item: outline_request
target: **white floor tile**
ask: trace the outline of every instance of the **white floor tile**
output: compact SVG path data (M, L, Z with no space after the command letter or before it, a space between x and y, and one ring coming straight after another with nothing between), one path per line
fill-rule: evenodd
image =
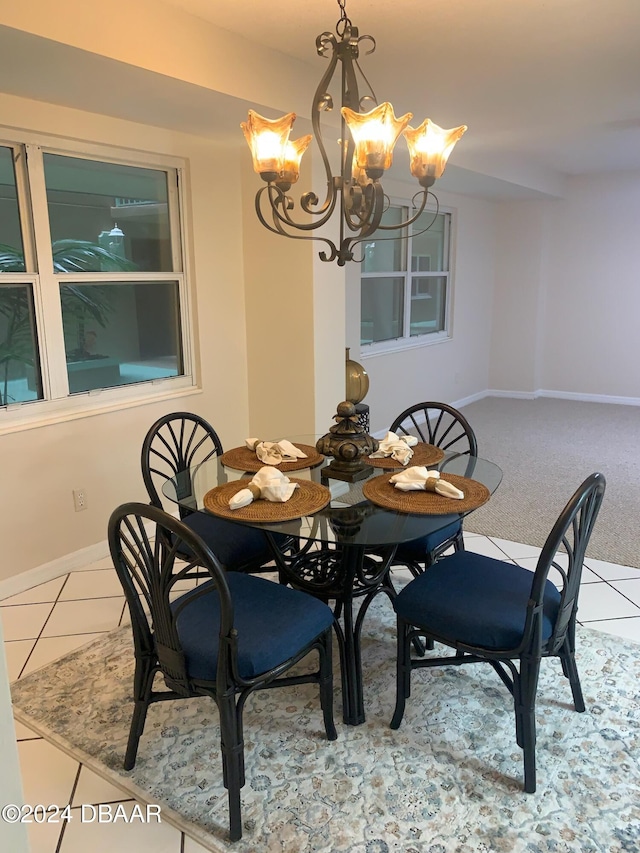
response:
M541 552L541 548L522 543L518 543L490 536L490 540L500 548L513 560L517 562L522 558L528 558L530 557L537 558Z
M35 644L35 640L22 640L20 641L7 641L4 645L7 662L9 682L15 681L19 676Z
M629 618L591 621L585 624L586 627L591 628L611 634L635 642L640 643L640 617L631 617Z
M86 644L99 637L101 633L79 634L47 638L41 638L37 641L22 673L24 676Z
M19 721L14 719L14 723L16 734L16 740L28 740L39 739L41 735L39 735L31 729Z
M55 606L42 636L47 637L86 633L94 633L113 630L118 626L122 612L124 601L123 597L115 598L58 602Z
M593 583L602 583L602 579L596 575L589 569L585 566L583 566L581 581L581 585ZM537 565L538 559L537 557L529 557L527 558L514 558L514 561L519 565L532 571L535 571ZM555 584L556 580L552 575L555 571L552 567L550 574L550 578Z
M73 787L79 767L78 762L47 742L42 740L26 740L18 742L18 749L22 780L24 802L32 804L53 804L62 807L69 804Z
M111 568L98 570L91 572L75 572L70 575L66 584L60 595L59 600L63 601L107 597L115 597L122 596L123 590L115 570Z
M181 832L165 822L157 823L153 821L149 823L126 823L122 820L110 823L86 822L82 823L78 818L68 823L62 842L59 853L116 853L139 853L145 851L156 853L180 853L181 843ZM127 814L131 813L133 803L123 803ZM110 807L115 810L116 804Z
M506 553L487 537L477 537L465 543L465 547L468 551L497 559L504 560L508 559Z
M191 838L185 834L184 853L210 853L207 848L204 847L198 842L195 839Z
M65 575L34 587L30 589L6 599L0 602L0 606L40 603L55 602L67 576Z
M628 598L640 608L640 577L633 579L611 581L610 584L621 593Z
M57 823L29 824L28 829L28 836L30 848L30 853L55 853L57 848L58 840L63 830L63 822Z
M640 569L632 567L622 566L604 561L593 559L586 555L585 560L585 564L604 580L608 581L640 577Z
M640 616L640 608L633 604L606 582L583 585L580 591L577 619L580 623L587 623L594 620L613 619L624 617Z
M28 639L36 639L40 634L44 625L52 611L54 605L49 603L7 606L3 607L0 614L2 621L5 641Z
M126 798L126 794L120 789L97 774L84 765L82 765L78 782L72 801L72 806L78 806L84 804L93 804L117 802L121 802Z

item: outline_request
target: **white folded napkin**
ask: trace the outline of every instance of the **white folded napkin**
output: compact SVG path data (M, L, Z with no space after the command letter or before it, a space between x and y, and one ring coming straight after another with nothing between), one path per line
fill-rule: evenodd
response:
M246 488L240 490L229 500L229 509L237 509L247 506L255 499L261 498L274 502L286 502L292 495L295 489L299 487L299 483L291 483L288 477L276 468L269 466L263 466L254 476Z
M435 470L429 470L425 467L419 466L413 466L392 476L389 481L397 488L403 491L419 490L434 491L440 495L455 499L463 499L465 494L451 483L441 478L439 472Z
M411 435L406 435L398 436L396 433L389 431L384 439L380 441L378 450L370 454L370 458L383 458L390 457L405 466L412 457L414 452L411 448L418 443L418 438Z
M275 442L262 441L256 438L249 438L245 440L246 446L251 450L255 451L258 459L267 465L275 465L285 462L291 462L301 458L306 458L307 454L302 451L291 442L285 439Z

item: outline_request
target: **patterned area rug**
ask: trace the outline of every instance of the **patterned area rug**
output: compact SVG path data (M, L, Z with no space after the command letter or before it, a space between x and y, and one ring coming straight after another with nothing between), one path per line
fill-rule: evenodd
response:
M569 686L556 659L543 662L538 704L538 792L532 796L522 793L522 757L515 743L511 698L491 668L482 665L414 672L413 690L401 728L394 733L388 726L394 705L395 623L389 603L383 597L372 606L366 620L363 641L366 723L356 728L343 725L338 711L341 696L336 688L337 742L325 741L316 693L310 686L258 692L245 708L247 784L243 790L244 837L234 844L227 842L227 798L222 785L217 708L210 700L201 699L155 704L150 711L135 770L124 772L122 762L131 714L132 653L129 628L118 630L18 681L12 687L16 718L142 802L161 804L163 817L213 851L313 853L464 853L469 851L618 853L640 849L640 647L586 628L578 631L578 661L588 712L574 713Z

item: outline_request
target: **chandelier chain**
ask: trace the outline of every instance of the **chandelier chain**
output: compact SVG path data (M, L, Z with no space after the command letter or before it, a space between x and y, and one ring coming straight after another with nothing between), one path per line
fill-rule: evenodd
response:
M346 12L346 0L337 0L339 8L340 8L341 16L336 25L336 33L342 38L347 30L352 28L352 24Z

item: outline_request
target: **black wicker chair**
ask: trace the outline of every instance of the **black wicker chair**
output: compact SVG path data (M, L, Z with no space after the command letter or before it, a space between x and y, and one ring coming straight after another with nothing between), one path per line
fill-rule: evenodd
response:
M534 573L516 565L465 551L441 558L434 566L407 585L394 601L398 625L396 708L390 726L395 729L400 726L410 689L411 671L416 668L486 662L492 666L513 696L516 722L516 738L524 756L524 790L532 794L536 788L535 743L535 703L541 658L553 656L560 658L564 675L569 679L576 711L583 712L585 707L575 660L575 629L578 598L584 555L605 492L605 477L595 472L584 481L561 512L544 545ZM411 643L418 635L456 650L455 655L411 659ZM548 578L552 569L557 586Z
M150 428L143 442L141 457L142 476L152 505L163 509L161 486L166 480L216 456L222 455L223 450L221 441L212 426L201 416L186 412L176 412L161 417ZM248 572L275 571L274 565L267 566L274 558L267 539L263 532L197 510L195 504L192 511L181 504L180 516L184 523L207 542L227 570ZM276 534L273 539L281 549L285 550L292 545L291 538Z
M123 587L131 617L135 653L134 708L124 763L125 770L134 766L150 703L199 696L210 696L219 708L223 775L221 781L228 790L231 841L242 836L240 791L244 782L243 709L249 694L258 689L306 683L318 683L325 730L328 740L335 739L331 650L333 615L328 605L304 593L254 575L225 571L208 545L183 523L154 506L131 502L118 507L110 517L108 535L113 562ZM190 575L190 564L180 559L185 550L193 555L193 562L208 571L209 580L176 598L175 585ZM299 675L286 675L292 666L313 651L319 652L319 665L316 671ZM167 689L154 690L154 677L160 672Z
M477 442L475 434L465 417L453 407L447 404L436 402L422 402L409 407L396 418L389 429L399 435L416 435L420 440L438 447L450 454L477 456ZM415 577L434 564L439 557L452 546L457 551L464 550L462 522L456 515L447 526L425 537L398 546L393 562L397 564L406 565Z

